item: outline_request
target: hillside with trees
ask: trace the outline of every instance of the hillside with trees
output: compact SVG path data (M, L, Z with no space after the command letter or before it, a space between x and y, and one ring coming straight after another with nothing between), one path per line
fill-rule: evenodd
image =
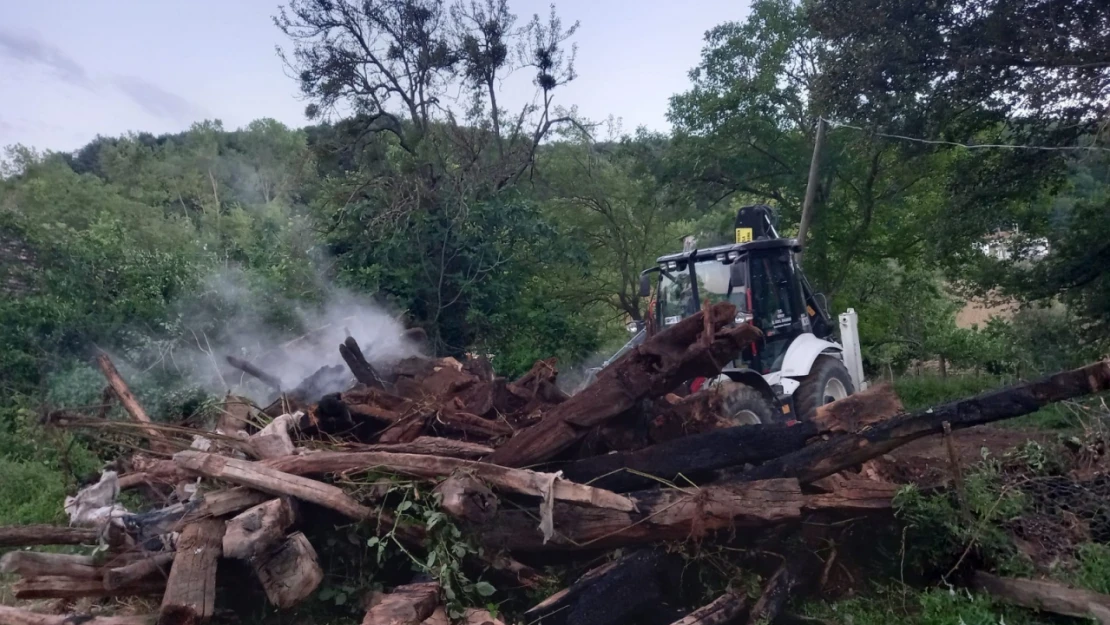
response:
M9 145L0 168L0 524L55 521L62 512L53 503L97 471L109 443L72 433L43 435L38 421L53 407L99 405L103 384L91 360L103 350L111 354L151 413L186 421L201 417L228 388L224 355L253 359L274 346L371 309L387 323L424 328L427 350L441 356L488 355L499 375L518 377L540 359L554 357L567 374L608 357L628 339L626 324L648 316L638 274L692 235L705 244L727 240L738 206L757 203L773 206L781 234L797 233L818 124L829 123L803 268L834 314L857 310L865 369L872 379L896 380L926 404L948 398L931 375L912 375L938 366L962 390L973 391L1090 362L1110 347L1110 117L1110 12L1098 1L753 0L748 18L709 30L687 90L670 98L670 131L622 131L616 122L581 118L562 88L576 78L575 21L558 11L523 19L506 0L379 0L293 0L275 16L287 66L308 103L300 129L264 118L237 129L206 119L177 134L100 137L70 154ZM973 328L956 327L956 312L971 298L1011 303L1016 313ZM506 74L529 74L537 96L521 109L506 108L499 88ZM985 256L979 246L998 232L1012 233L1006 258Z

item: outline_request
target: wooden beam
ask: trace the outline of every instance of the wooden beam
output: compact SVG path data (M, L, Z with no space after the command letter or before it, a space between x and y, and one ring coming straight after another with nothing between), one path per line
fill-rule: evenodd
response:
M41 614L17 608L0 605L0 624L5 625L144 625L153 625L156 619L156 615L116 616L95 616L76 614L59 615L49 614Z
M525 466L549 459L574 444L591 428L602 424L632 409L644 399L663 396L685 381L700 376L710 377L719 373L722 365L734 359L746 345L759 336L760 332L749 324L725 328L735 319L735 306L722 302L683 320L650 338L599 373L596 380L584 390L547 411L538 424L520 431L494 452L488 461L505 466Z
M294 513L291 501L286 498L277 498L250 508L227 522L226 529L222 541L223 557L249 560L269 550L283 539L287 529L294 523Z
M254 560L253 566L270 602L277 607L284 609L292 607L310 596L322 582L324 575L318 561L316 552L303 533L297 532Z
M295 475L338 473L359 470L375 470L428 478L444 477L459 472L470 474L488 483L495 488L532 496L544 497L555 475L520 469L515 469L481 462L425 455L372 452L355 453L349 452L318 452L284 457L264 462L265 466ZM555 499L623 511L632 511L636 507L631 499L605 490L554 478L553 493Z
M368 610L362 621L362 625L418 625L431 616L438 604L440 588L438 583L428 582L411 584L396 587L379 602Z
M67 527L48 525L24 525L22 526L10 526L0 527L0 548L46 545L91 545L97 543L97 530L90 528Z
M947 421L953 431L1033 413L1049 404L1110 389L1110 361L1101 361L1078 369L1057 373L1035 381L1022 383L891 419L857 433L843 435L818 443L768 462L735 478L741 480L759 480L782 477L793 477L806 484L860 464L922 437L942 433Z
M1023 607L1072 617L1097 619L1104 625L1110 625L1110 595L1070 587L1059 583L1029 579L1003 578L979 571L972 574L972 586L981 591L1007 602Z
M637 502L637 512L627 512L556 502L553 507L554 536L546 543L537 527L538 521L531 513L521 510L502 510L491 523L476 529L487 546L515 551L568 550L594 548L609 548L668 540L681 540L700 537L710 532L730 528L757 527L798 520L806 500L796 480L782 479L759 482L710 485L686 489L640 490L630 495Z
M112 589L105 589L102 579L82 579L58 576L45 576L22 579L14 584L12 588L16 599L26 600L35 599L70 599L154 595L161 594L166 588L166 579L150 578Z
M355 452L378 452L403 453L441 456L466 459L477 459L490 454L494 451L493 447L472 442L440 437L428 436L421 436L410 442L383 444L361 444L353 443L345 445L344 449Z
M177 555L173 562L160 609L159 625L192 625L206 622L213 615L216 590L216 578L218 559L221 554L221 546L225 523L214 518L195 522L185 527L177 543Z
M25 578L51 576L69 577L80 579L100 579L102 572L93 556L23 551L13 551L0 556L0 573L6 573L15 574Z
M338 487L288 473L257 463L194 451L184 451L176 453L173 460L177 465L192 472L209 478L218 479L245 486L277 496L291 496L335 510L353 519L362 520L369 519L373 513L370 509L359 504Z
M149 425L153 422L134 396L107 354L101 353L96 358L96 362L121 404L134 421L141 424ZM144 428L152 447L167 448L167 442L162 432L154 428Z
M129 585L144 579L155 577L165 578L177 552L164 552L118 567L107 569L104 574L103 582L106 589L111 590Z

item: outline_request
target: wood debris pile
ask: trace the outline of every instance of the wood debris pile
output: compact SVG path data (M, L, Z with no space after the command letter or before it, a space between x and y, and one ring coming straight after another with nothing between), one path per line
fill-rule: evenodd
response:
M458 594L438 577L431 555L437 513L478 548L460 552L459 562L480 594L502 601L540 592L543 566L555 562L573 569L606 561L522 614L521 622L555 624L772 622L789 597L829 574L807 544L829 538L804 528L887 511L898 485L874 480L857 470L864 463L918 438L1028 414L1050 403L1110 389L1110 366L1104 362L915 413L905 413L889 387L879 386L823 407L806 422L729 427L714 388L682 394L692 379L714 376L759 335L748 325L733 326L734 307L719 303L660 332L601 372L593 383L572 397L559 390L553 361L541 361L515 382L497 377L486 360L408 359L387 372L375 370L352 338L338 348L357 384L343 392L322 395L312 377L262 410L230 396L215 427L206 431L152 423L107 357L99 361L115 397L132 417L131 430L147 446L66 503L72 527L0 527L0 548L46 545L102 545L93 556L17 550L4 555L0 570L22 576L14 588L17 599L160 595L160 611L147 617L92 617L91 623L200 623L212 618L222 593L239 593L247 582L216 577L224 567L243 567L276 608L289 609L309 599L331 574L321 564L319 536L342 523L354 524L418 562L379 593L361 599L365 625L500 621L484 609L444 609ZM706 606L684 606L675 572L683 567L673 545L725 544L775 534L787 548L754 602L739 592L726 592ZM162 496L165 505L148 512L129 512L115 501L121 488ZM65 618L0 607L0 623L63 623ZM104 419L61 412L50 419L58 427L96 427ZM420 517L407 491L388 487L397 482L424 486ZM280 384L258 367L231 359L233 365L279 388Z

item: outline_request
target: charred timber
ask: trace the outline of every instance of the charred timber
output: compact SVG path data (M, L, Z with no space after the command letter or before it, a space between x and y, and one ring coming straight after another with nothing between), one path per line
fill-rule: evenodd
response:
M574 444L589 430L632 409L644 399L661 396L685 381L700 376L712 377L719 373L722 366L735 358L744 347L759 336L759 331L748 324L725 328L734 321L736 307L727 303L718 303L650 338L601 372L595 382L579 393L547 411L539 423L519 432L491 455L490 462L506 466L523 466L549 459Z

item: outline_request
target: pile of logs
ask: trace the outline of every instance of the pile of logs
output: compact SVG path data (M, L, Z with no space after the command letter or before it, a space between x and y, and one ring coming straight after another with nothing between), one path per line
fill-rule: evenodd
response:
M201 430L152 422L107 357L98 359L111 391L134 423L124 422L147 449L117 463L100 484L160 495L166 504L150 512L124 512L85 527L0 527L0 549L44 545L100 545L93 556L11 550L0 561L0 571L21 576L14 588L16 599L161 596L160 610L146 617L80 617L90 623L201 623L213 617L219 593L236 592L217 583L217 570L236 559L252 573L274 607L287 610L313 596L326 576L306 520L327 513L392 539L421 562L429 530L399 502L351 477L365 474L426 484L440 510L481 547L470 564L504 595L522 587L536 593L545 563L597 563L608 549L622 553L522 614L522 623L569 624L773 622L789 598L822 577L822 562L815 562L806 521L883 513L899 485L869 479L859 466L915 439L1032 413L1046 404L1110 389L1110 364L1103 362L914 413L906 413L889 387L880 385L827 406L806 422L727 427L716 387L683 393L693 378L713 377L759 335L749 325L732 325L736 310L722 302L659 332L601 372L590 386L571 397L558 389L554 361L541 361L517 381L499 378L486 361L415 358L378 371L351 338L338 347L356 384L344 392L321 395L313 378L289 391L259 366L229 358L231 365L273 386L278 399L262 409L230 396L212 430ZM681 562L669 544L723 542L773 533L796 537L754 601L735 589L702 606L683 605L674 593ZM364 600L364 625L500 622L487 611L444 612L444 590L430 568ZM62 411L48 419L54 427L104 427L106 418ZM63 623L65 618L0 607L0 623ZM994 578L979 578L980 586L998 585Z

